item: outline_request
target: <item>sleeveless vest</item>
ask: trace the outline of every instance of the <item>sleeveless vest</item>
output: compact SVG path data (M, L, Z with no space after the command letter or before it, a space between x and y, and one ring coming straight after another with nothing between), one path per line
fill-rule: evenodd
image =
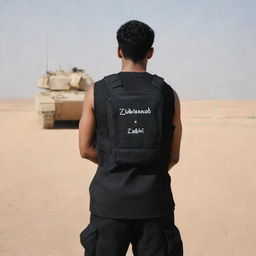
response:
M96 173L89 187L90 197L90 210L96 214L107 217L120 218L137 218L161 216L173 210L175 205L170 187L171 180L167 170L174 128L172 121L174 110L174 95L172 89L161 77L147 73L122 72L107 76L94 84L94 110L96 121L95 143L98 155L99 163ZM129 83L126 78L130 77Z

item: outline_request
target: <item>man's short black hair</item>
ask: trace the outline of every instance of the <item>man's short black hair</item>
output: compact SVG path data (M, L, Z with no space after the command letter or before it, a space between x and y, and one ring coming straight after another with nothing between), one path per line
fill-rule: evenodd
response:
M145 58L147 53L151 48L153 44L155 35L153 30L146 24L137 20L130 20L124 24L119 28L117 32L117 36L118 46L121 48L123 55L126 59L130 59L134 62L136 63Z

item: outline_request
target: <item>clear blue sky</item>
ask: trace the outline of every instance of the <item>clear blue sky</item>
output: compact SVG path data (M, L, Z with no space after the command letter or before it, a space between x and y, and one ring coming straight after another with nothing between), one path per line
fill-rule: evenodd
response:
M147 0L131 0L127 1L117 0L44 0L5 0L0 0L0 98L15 97L33 97L38 90L35 85L40 75L44 74L46 67L46 39L48 34L49 70L55 71L61 64L61 69L70 69L74 66L85 69L97 81L105 75L120 72L120 61L116 55L116 31L120 25L131 19L137 19L145 22L152 27L156 34L154 46L156 52L148 65L148 72L155 73L163 77L176 90L181 100L231 100L256 99L256 1L250 0L168 0L159 1Z

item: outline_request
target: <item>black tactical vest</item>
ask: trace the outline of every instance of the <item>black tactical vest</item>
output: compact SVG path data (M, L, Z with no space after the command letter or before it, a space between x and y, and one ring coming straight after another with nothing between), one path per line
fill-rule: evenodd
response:
M90 210L101 216L119 218L138 218L160 216L168 213L173 210L175 205L172 195L170 185L171 179L167 170L174 127L172 123L172 119L174 112L174 97L172 89L161 77L145 72L121 72L117 74L109 75L94 84L94 109L96 120L96 147L98 154L99 164L95 175L90 185Z

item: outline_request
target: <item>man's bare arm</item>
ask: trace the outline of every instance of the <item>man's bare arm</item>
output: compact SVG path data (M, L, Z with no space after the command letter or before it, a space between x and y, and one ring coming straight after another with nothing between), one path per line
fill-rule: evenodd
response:
M92 86L88 91L85 96L84 98L82 110L82 114L79 123L79 148L80 154L82 158L85 158L97 164L98 164L98 157L97 152L93 144L93 140L95 132L96 122L95 116L94 113L94 91L94 86Z
M175 101L175 111L172 122L175 127L174 131L172 144L171 147L171 153L168 167L168 171L176 164L178 163L180 155L180 148L182 133L182 127L180 111L180 101L176 91L172 90L174 91Z

